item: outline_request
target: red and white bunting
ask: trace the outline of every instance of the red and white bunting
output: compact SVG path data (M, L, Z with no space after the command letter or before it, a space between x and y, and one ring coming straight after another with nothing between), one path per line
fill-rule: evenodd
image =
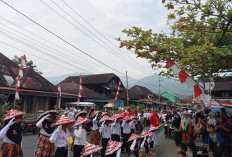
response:
M18 100L19 98L19 91L21 78L23 77L23 67L27 66L26 65L26 57L24 54L24 56L19 69L19 73L17 79L16 91L15 95L15 99Z
M80 98L82 97L82 78L80 73L80 78L79 89L78 98L78 102L80 102Z
M58 93L61 98L62 93L60 83L58 85Z
M119 93L121 84L121 79L119 82L117 91L115 99L116 101L118 98Z
M195 98L200 97L202 101L203 101L205 105L209 105L211 98L209 95L207 95L203 92L204 90L190 77L189 76L186 72L178 68L178 67L171 59L167 59L166 66L166 68L171 68L172 71L175 76L178 76L181 83L181 84L185 82L187 84L188 88L194 88L194 96L197 97Z
M215 88L215 83L213 82L211 82L210 85L210 90L213 90L214 86Z

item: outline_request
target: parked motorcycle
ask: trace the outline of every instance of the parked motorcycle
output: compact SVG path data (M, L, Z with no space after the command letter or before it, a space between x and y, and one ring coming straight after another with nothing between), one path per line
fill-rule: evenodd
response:
M31 120L29 121L24 121L22 124L22 131L23 133L32 132L34 134L35 134L39 133L39 129L40 128L36 127L37 120Z

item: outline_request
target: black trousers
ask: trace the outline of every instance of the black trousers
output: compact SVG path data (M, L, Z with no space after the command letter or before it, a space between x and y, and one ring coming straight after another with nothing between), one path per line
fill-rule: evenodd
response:
M126 147L126 152L129 153L129 147L130 143L127 142L131 135L131 133L129 134L123 134L123 141L122 150L123 152Z
M84 145L74 145L74 148L73 157L80 157L81 155L81 153L84 147Z
M116 141L120 142L120 136L116 134L112 134L111 139L112 137L112 141Z
M67 157L68 155L68 147L59 147L56 149L55 156L56 157Z
M182 137L181 132L174 132L174 138L176 146L179 146L182 142Z
M131 133L135 133L135 129L131 129Z
M111 138L102 138L102 145L103 149L101 151L101 157L105 157L105 153L108 142L110 139Z

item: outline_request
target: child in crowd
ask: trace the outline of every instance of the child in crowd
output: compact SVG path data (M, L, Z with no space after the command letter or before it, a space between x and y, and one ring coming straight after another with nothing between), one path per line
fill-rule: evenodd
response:
M208 146L207 148L209 152L210 150L214 152L213 153L214 157L221 157L223 153L223 147L224 141L220 133L216 132L215 130L215 126L213 125L209 125L208 128L209 133L208 140Z

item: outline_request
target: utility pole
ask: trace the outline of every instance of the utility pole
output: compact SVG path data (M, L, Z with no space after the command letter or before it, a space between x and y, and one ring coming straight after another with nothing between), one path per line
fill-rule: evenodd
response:
M128 90L128 79L127 70L126 73L126 77L127 89L127 106L129 106L129 98L128 93L129 95Z
M160 92L161 80L159 76L159 78L159 103L160 101Z

